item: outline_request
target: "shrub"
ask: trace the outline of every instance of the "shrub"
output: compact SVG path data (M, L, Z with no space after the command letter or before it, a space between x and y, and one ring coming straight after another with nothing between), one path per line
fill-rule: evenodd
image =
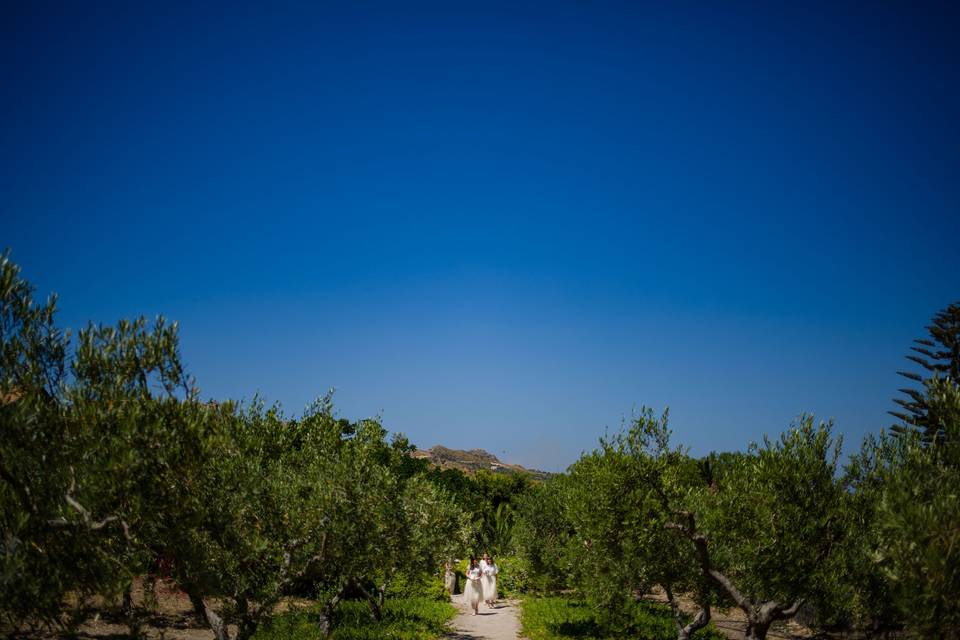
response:
M581 598L554 596L550 597L529 597L523 599L521 611L522 634L531 640L610 640L627 637L648 640L674 640L677 634L671 611L664 605L647 601L631 602L626 606L624 627L619 629L610 629L598 617L598 611ZM725 636L718 632L711 624L692 635L695 640L724 640Z
M335 628L331 636L335 640L433 640L442 636L447 630L448 621L455 615L456 609L448 602L442 602L428 596L415 596L390 599L385 604L383 617L379 621L372 618L367 603L360 601L347 601L341 604L335 617ZM280 615L263 625L254 637L257 640L327 640L318 627L319 608L314 606Z
M515 556L504 556L494 559L497 565L499 570L497 586L500 597L505 597L512 598L529 591L528 575L524 564Z

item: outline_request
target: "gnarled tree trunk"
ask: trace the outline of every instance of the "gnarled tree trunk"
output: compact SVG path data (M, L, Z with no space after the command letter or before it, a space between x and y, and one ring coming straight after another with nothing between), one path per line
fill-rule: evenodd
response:
M257 607L252 611L249 605L249 602L246 597L241 596L237 601L236 607L238 628L236 640L247 640L252 637L258 628L261 616L262 607Z
M385 583L378 587L375 587L371 593L364 585L357 581L353 581L352 586L359 591L367 601L371 614L371 618L376 621L381 621L383 617L383 606L385 599L385 595L387 584Z
M197 616L206 621L213 632L216 640L231 640L229 634L226 623L203 598L199 593L193 590L188 590L187 592Z
M775 601L767 601L760 603L753 603L749 600L740 607L748 614L748 624L745 634L746 640L764 640L773 622L777 620L786 619L795 615L803 601L797 601L793 605L786 607Z
M319 617L318 626L324 637L329 637L332 631L333 618L333 614L343 595L347 587L344 585L339 592L330 599L324 606L320 613Z
M197 622L203 623L206 622L203 600L192 591L188 591L187 594L190 600Z
M702 602L698 603L701 608L689 623L684 624L684 616L674 596L672 589L670 585L664 585L664 587L678 633L677 640L689 640L694 633L708 624L711 618L711 611L708 595L702 598Z
M376 613L376 620L382 620L384 609L386 593L388 582L384 581L377 589L376 600L377 598Z
M770 627L774 621L789 618L795 615L802 604L802 600L798 600L789 606L772 600L756 602L742 595L729 578L722 573L712 568L706 536L697 531L693 514L689 512L680 512L686 521L682 524L670 523L667 527L681 532L689 538L694 544L703 576L716 584L728 594L747 617L748 625L745 634L747 640L765 640Z
M132 585L125 588L122 599L121 611L129 629L129 633L132 638L139 638L142 634L142 630L140 622L140 617L137 612L133 602L132 589Z

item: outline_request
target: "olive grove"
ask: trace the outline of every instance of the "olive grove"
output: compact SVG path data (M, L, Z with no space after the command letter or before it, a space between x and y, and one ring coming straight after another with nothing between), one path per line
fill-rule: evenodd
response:
M709 623L712 608L738 608L744 613L746 638L764 639L773 624L804 612L804 622L822 630L860 630L870 633L906 631L925 638L951 638L960 633L960 389L955 376L960 359L960 306L952 305L937 315L912 359L933 375L908 374L921 385L919 390L904 390L908 400L898 402L907 412L898 428L869 437L845 462L832 425L803 416L777 438L765 438L740 453L712 454L697 461L683 447L671 446L666 412L660 418L645 408L614 436L601 439L598 449L583 455L563 476L552 479L521 502L516 545L533 587L544 591L575 590L598 610L608 632L623 636L626 602L658 590L675 612L677 637L684 640ZM678 607L678 594L687 597L686 615Z
M111 325L90 324L71 335L56 324L56 297L41 302L7 254L0 257L0 633L15 633L43 627L72 631L105 602L114 604L133 635L140 634L144 609L134 605L133 586L166 579L187 596L196 616L218 640L247 640L275 618L281 602L295 596L315 602L314 628L323 636L333 632L345 600L359 601L372 619L382 619L396 585L434 575L442 563L471 551L492 551L507 569L501 584L515 591L573 594L589 603L608 638L631 634L630 605L653 594L666 600L678 640L705 635L719 610L740 609L749 640L764 640L774 624L797 615L819 631L904 632L914 637L946 639L960 634L960 304L939 312L910 357L923 370L902 372L916 386L902 390L895 428L872 435L845 458L833 426L804 415L781 433L733 451L696 458L672 440L667 415L644 409L567 469L540 483L527 477L434 468L411 456L414 447L401 435L390 436L379 419L348 420L337 416L329 393L297 416L257 399L247 403L204 400L182 363L177 324L140 318Z
M261 403L203 402L181 363L176 324L141 319L112 326L89 325L73 339L55 325L55 297L40 305L16 266L5 255L0 261L0 490L0 623L9 631L42 624L70 629L84 620L94 596L119 601L134 634L140 622L130 596L133 580L154 577L161 568L189 598L218 640L249 638L285 596L300 594L321 602L320 631L330 633L337 606L346 595L368 597L372 616L380 615L392 576L432 574L454 546L462 545L470 533L449 493L409 471L407 440L398 436L391 441L379 420L346 421L335 416L329 394L296 418Z

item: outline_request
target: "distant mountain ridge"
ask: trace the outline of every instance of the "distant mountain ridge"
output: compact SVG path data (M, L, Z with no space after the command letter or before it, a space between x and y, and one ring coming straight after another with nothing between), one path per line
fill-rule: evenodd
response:
M411 455L415 458L427 460L431 463L443 469L454 468L471 474L483 469L496 473L525 473L538 480L545 480L554 474L544 471L526 468L520 465L502 463L496 456L482 449L472 449L468 451L451 449L438 444L428 449L414 451Z

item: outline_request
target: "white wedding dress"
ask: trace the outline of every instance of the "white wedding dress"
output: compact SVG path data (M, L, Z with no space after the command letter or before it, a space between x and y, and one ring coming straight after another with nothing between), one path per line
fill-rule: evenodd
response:
M489 564L484 562L482 571L483 575L482 581L483 595L484 602L492 603L497 600L498 595L497 588L497 579L498 569L495 563Z
M472 609L476 609L483 597L483 588L481 583L482 575L480 568L475 567L467 570L466 575L467 580L464 591L464 596L469 605Z

